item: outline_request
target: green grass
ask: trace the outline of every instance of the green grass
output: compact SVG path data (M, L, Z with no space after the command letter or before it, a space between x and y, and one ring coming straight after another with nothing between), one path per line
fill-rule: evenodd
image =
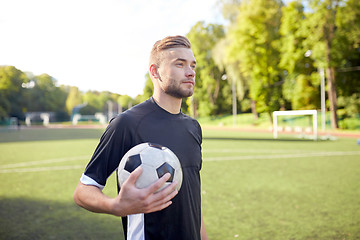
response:
M236 132L222 133L213 132L214 136L222 135L231 140L223 140L216 138L205 139L204 144L203 189L203 210L207 224L214 227L208 228L209 235L214 239L360 239L360 234L360 162L359 158L360 146L356 145L355 139L341 139L337 141L315 142L292 139L277 141L270 140L272 137L257 133L245 134ZM322 153L329 153L330 156L305 157L304 154L314 155ZM340 152L349 153L355 151L356 155L345 156ZM220 153L220 149L229 150L229 153ZM228 156L229 160L219 160ZM341 156L331 156L336 154Z
M79 208L73 203L72 194L103 130L65 129L30 129L28 130L0 132L0 189L0 239L117 239L121 239L122 233L121 220L115 217L91 213ZM110 195L115 196L116 190L115 180L110 179L105 191ZM14 172L1 173L1 171L11 171L15 169L28 171L18 173ZM73 167L75 169L57 170L63 168ZM18 167L14 164L27 163Z
M273 140L271 133L248 132L204 129L202 181L202 201L204 218L209 238L215 240L238 239L308 239L360 239L360 147L354 138L340 138L335 141L314 141L299 139L291 135L280 135L279 140ZM0 130L0 239L122 239L121 219L108 215L91 213L76 206L72 199L72 193L102 133L102 129L25 129L20 131ZM116 196L115 176L111 176L104 191L111 196Z

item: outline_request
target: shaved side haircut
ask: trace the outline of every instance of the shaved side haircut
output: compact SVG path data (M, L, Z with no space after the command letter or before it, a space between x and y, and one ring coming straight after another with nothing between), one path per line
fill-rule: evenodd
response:
M189 40L186 37L178 35L176 36L169 36L163 39L156 42L153 47L151 51L149 63L149 67L152 64L159 65L161 61L161 55L162 51L172 48L179 48L179 47L191 49L191 45Z

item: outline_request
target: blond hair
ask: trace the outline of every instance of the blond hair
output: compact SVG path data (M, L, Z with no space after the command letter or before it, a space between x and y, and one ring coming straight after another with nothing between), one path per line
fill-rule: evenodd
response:
M158 41L154 44L150 54L149 66L153 64L158 65L160 64L162 51L172 48L176 48L180 47L187 48L191 49L191 43L186 37L178 35L176 36L170 36L166 37L163 39Z

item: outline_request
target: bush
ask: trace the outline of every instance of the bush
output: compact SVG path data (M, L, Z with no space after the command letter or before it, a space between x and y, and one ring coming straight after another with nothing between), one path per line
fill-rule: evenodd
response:
M360 116L356 117L358 118L347 118L339 121L339 127L343 129L356 130L360 129Z
M341 96L338 99L338 113L340 116L340 118L348 118L346 117L356 118L360 113L360 94L356 93L352 95L347 97Z

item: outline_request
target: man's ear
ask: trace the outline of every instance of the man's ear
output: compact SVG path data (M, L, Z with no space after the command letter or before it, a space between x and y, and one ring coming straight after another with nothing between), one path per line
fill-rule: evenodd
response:
M159 78L158 69L156 65L155 64L151 64L150 67L149 71L150 75L154 77L156 79L158 79Z

